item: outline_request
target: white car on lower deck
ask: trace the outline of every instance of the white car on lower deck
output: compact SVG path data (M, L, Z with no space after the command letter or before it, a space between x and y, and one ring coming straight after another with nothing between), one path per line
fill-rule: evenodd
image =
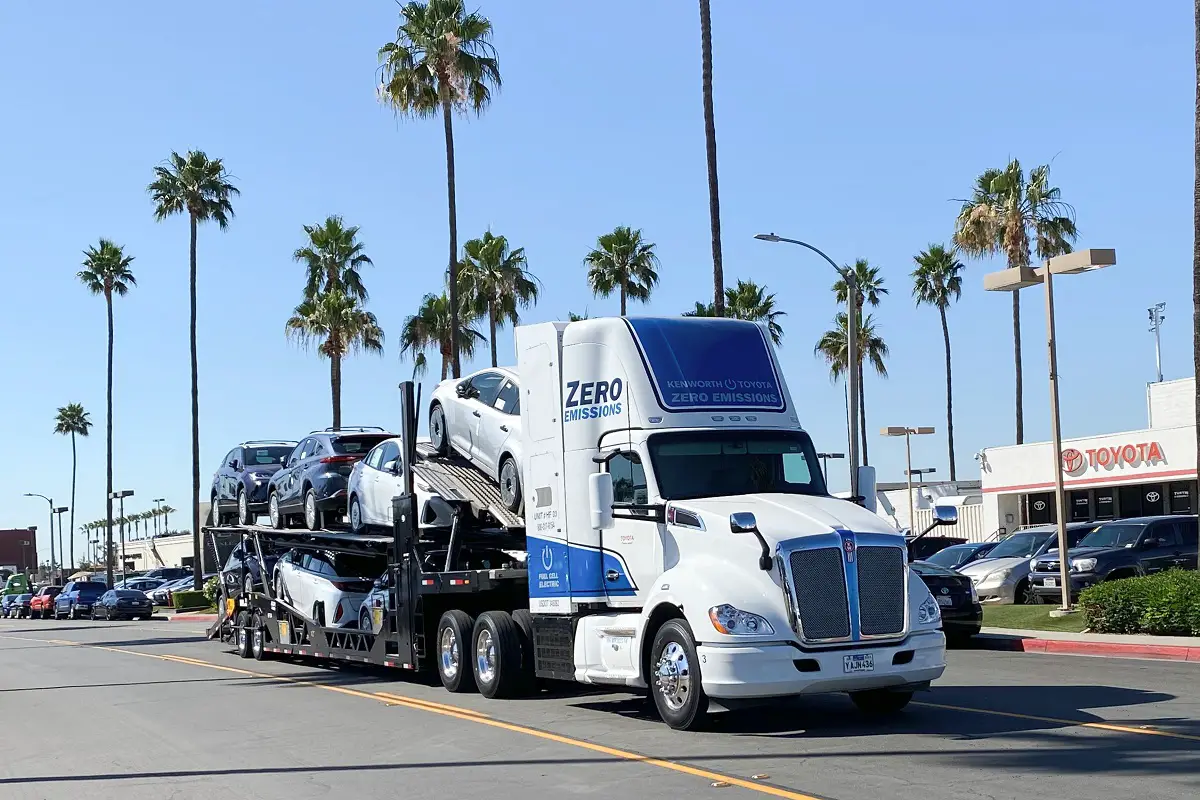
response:
M273 581L275 595L304 615L321 625L340 627L354 627L358 625L360 605L372 590L374 581L386 568L386 559L329 552L314 552L291 550L282 556L274 566Z

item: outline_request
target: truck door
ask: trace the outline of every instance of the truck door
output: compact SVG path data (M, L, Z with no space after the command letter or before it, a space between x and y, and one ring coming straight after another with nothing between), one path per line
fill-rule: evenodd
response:
M608 459L606 469L612 476L615 515L612 529L602 531L602 553L601 564L608 605L624 607L640 607L653 582L662 572L661 526L650 513L629 507L648 504L648 488L644 467L638 452L626 449L619 451Z

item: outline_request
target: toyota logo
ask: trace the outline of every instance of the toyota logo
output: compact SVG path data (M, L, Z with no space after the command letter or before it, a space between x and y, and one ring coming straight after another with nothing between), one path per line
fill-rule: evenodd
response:
M1061 451L1062 467L1063 471L1067 473L1073 473L1082 469L1084 465L1084 454L1075 448L1068 448Z
M1145 496L1146 502L1157 503L1161 498L1161 494L1156 491L1149 491Z
M942 595L947 595L951 592L950 591L948 587L942 587L940 591Z
M1039 500L1034 502L1033 506L1035 510L1040 511L1044 511L1047 506L1046 501Z

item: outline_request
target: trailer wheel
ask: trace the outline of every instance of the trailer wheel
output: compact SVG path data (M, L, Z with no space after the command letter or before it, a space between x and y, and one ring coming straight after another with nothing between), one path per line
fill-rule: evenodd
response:
M251 657L251 637L248 629L250 621L248 613L243 610L237 614L235 625L236 625L235 637L236 643L236 652L242 658L246 659Z
M269 656L265 648L266 633L264 624L259 614L255 613L252 618L251 650L254 660L261 661L267 660Z
M652 648L651 674L647 676L656 707L663 721L675 730L699 730L706 720L708 699L703 691L699 659L690 627L684 619L670 619L658 629Z
M439 677L443 685L448 691L456 693L466 693L475 689L475 683L470 652L474 622L471 616L460 610L455 609L445 612L439 621L437 637L437 660Z
M525 683L526 693L534 693L538 687L534 646L533 619L532 615L528 608L514 610L512 617L517 627L521 645L522 663L521 675Z
M475 624L472 638L473 666L475 680L481 694L490 699L516 696L523 687L521 635L518 626L506 611L487 611L480 615Z

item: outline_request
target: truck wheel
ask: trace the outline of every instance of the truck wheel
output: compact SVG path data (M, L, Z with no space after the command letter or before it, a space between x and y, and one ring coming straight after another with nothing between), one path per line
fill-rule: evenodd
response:
M699 659L690 627L684 619L670 619L657 631L652 648L649 681L654 701L660 716L671 728L678 730L698 730L705 724L709 698L703 693Z
M245 611L240 611L236 618L236 631L235 638L237 655L245 659L250 658L252 654L249 628L250 620L248 613Z
M886 715L898 713L906 707L913 697L913 691L892 691L884 689L877 689L854 692L850 692L850 697L859 710L865 713L875 715Z
M439 455L449 455L449 438L447 430L444 411L440 404L433 404L430 410L429 431L431 443Z
M515 461L512 457L506 457L500 466L499 475L499 484L502 501L508 510L517 513L521 507L522 493L519 470Z
M255 520L255 515L251 514L248 505L248 500L244 489L239 489L237 501L237 520L239 525L244 526L248 526L254 524Z
M437 658L439 677L444 687L449 691L455 693L466 693L475 689L475 680L468 651L471 646L474 621L471 616L460 610L451 610L444 613L439 621L437 637Z
M533 617L528 608L516 609L512 614L513 620L517 627L521 645L522 663L521 675L525 683L525 689L528 694L537 690L536 665L534 648Z
M511 697L519 693L522 686L522 653L520 629L507 612L499 611L487 611L480 615L475 624L472 637L474 659L473 666L475 680L481 694L489 699Z
M252 618L251 651L253 658L258 661L263 661L268 659L269 655L265 648L266 632L261 617L256 613Z

